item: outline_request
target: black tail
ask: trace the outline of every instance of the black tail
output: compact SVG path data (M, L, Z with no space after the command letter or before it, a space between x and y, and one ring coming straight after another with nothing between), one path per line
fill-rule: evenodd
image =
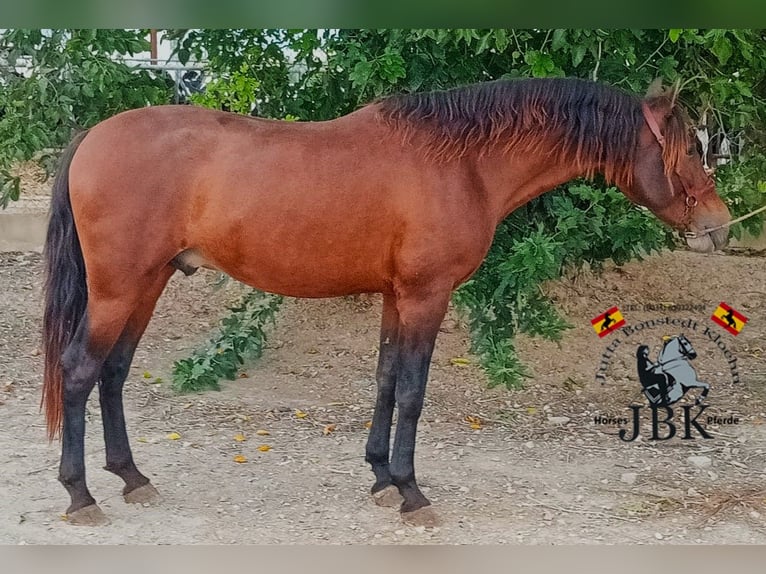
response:
M44 406L49 439L54 439L62 427L63 397L63 383L61 359L63 353L71 341L87 307L87 294L85 266L71 207L69 192L69 169L74 154L88 132L86 131L76 135L62 156L53 186L50 215L44 251L46 277L45 282L43 329L43 347L45 355L44 383L42 393L42 404Z

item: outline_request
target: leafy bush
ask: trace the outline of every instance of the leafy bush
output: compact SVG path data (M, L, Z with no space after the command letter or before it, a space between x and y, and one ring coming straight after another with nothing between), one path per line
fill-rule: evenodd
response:
M11 171L15 163L41 157L40 153L46 150L57 150L66 146L76 130L87 128L108 117L124 110L153 104L170 102L173 83L164 73L131 67L115 57L128 56L150 49L144 30L82 30L50 29L46 30L0 30L0 173L0 207L5 207L9 201L18 199L20 193L19 180ZM42 163L50 172L56 161L46 161ZM45 160L55 159L55 154L45 154Z
M597 187L590 183L578 181L570 183L525 205L511 214L498 228L493 245L485 261L476 274L455 293L454 300L468 318L472 333L473 350L479 357L492 385L519 386L529 374L520 362L512 344L513 336L519 332L554 340L560 340L564 330L570 326L564 321L541 289L541 283L560 277L567 269L576 269L586 263L597 269L609 258L619 264L674 245L672 233L654 218L646 216L641 209L627 202L617 189Z
M180 393L194 392L209 389L219 390L219 380L235 380L244 362L259 358L262 354L266 341L266 327L274 322L275 314L282 302L281 297L252 290L243 296L239 303L229 308L229 314L221 321L218 334L214 337L202 348L196 351L189 357L175 362L173 373L173 388Z

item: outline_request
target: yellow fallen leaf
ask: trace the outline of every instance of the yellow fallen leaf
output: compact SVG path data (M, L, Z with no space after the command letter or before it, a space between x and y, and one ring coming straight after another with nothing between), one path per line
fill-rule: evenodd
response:
M537 408L535 407L527 407L526 412L527 410L527 414L532 415L536 414L537 412Z
M470 415L465 416L465 421L469 423L471 429L476 430L481 429L483 424L482 420L478 417Z
M262 429L258 429L255 434L261 436L269 436L270 434L270 432L266 430Z
M256 449L262 452L266 452L270 451L272 447L266 444L260 446Z
M177 440L181 438L181 436L180 434L176 432L171 432L173 433L169 433L166 438L170 440Z
M333 424L329 424L324 427L323 432L324 435L328 435L335 431L337 425Z
M61 513L60 518L63 521L67 521L68 519L68 515L64 514L62 514Z
M143 374L143 378L148 379L152 378L152 376L150 372L148 371L144 371Z
M139 437L138 436L137 441L143 443L147 443L148 441L146 437Z
M295 416L298 418L302 419L306 417L307 415L307 413L302 411L298 409L296 409L295 412Z
M239 433L233 437L235 441L240 442L242 442L246 440L246 437L241 433Z
M364 423L364 426L366 429L370 429L372 426L372 421L368 421Z
M234 462L239 463L243 463L247 462L247 458L245 456L241 455L237 455L233 457Z
M453 365L460 366L465 366L471 363L468 359L460 357L455 357L450 360Z

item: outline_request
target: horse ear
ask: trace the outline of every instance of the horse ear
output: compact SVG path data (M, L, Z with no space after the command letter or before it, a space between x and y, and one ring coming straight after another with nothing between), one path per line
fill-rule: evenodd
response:
M667 95L670 97L671 103L671 108L675 107L677 102L678 96L681 90L681 84L680 77L674 81L673 86L671 86Z
M661 77L657 77L649 86L646 93L645 98L648 99L658 97L664 95L663 81Z

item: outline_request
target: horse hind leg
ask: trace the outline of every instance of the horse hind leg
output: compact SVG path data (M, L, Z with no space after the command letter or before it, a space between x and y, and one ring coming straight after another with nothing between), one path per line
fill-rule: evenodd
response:
M151 318L157 301L174 270L172 267L166 267L151 288L147 290L137 307L130 317L120 337L102 366L100 376L99 393L106 450L106 464L105 469L120 477L125 483L123 494L125 501L131 503L150 503L159 499L159 494L151 484L150 480L139 471L133 459L126 428L122 395L124 383L127 378L135 350Z
M61 356L63 421L62 428L62 452L58 478L70 495L70 504L66 512L67 520L72 524L96 525L108 522L89 491L86 483L84 453L85 413L87 400L99 377L103 364L129 317L131 306L118 299L106 300L91 297L73 338Z

